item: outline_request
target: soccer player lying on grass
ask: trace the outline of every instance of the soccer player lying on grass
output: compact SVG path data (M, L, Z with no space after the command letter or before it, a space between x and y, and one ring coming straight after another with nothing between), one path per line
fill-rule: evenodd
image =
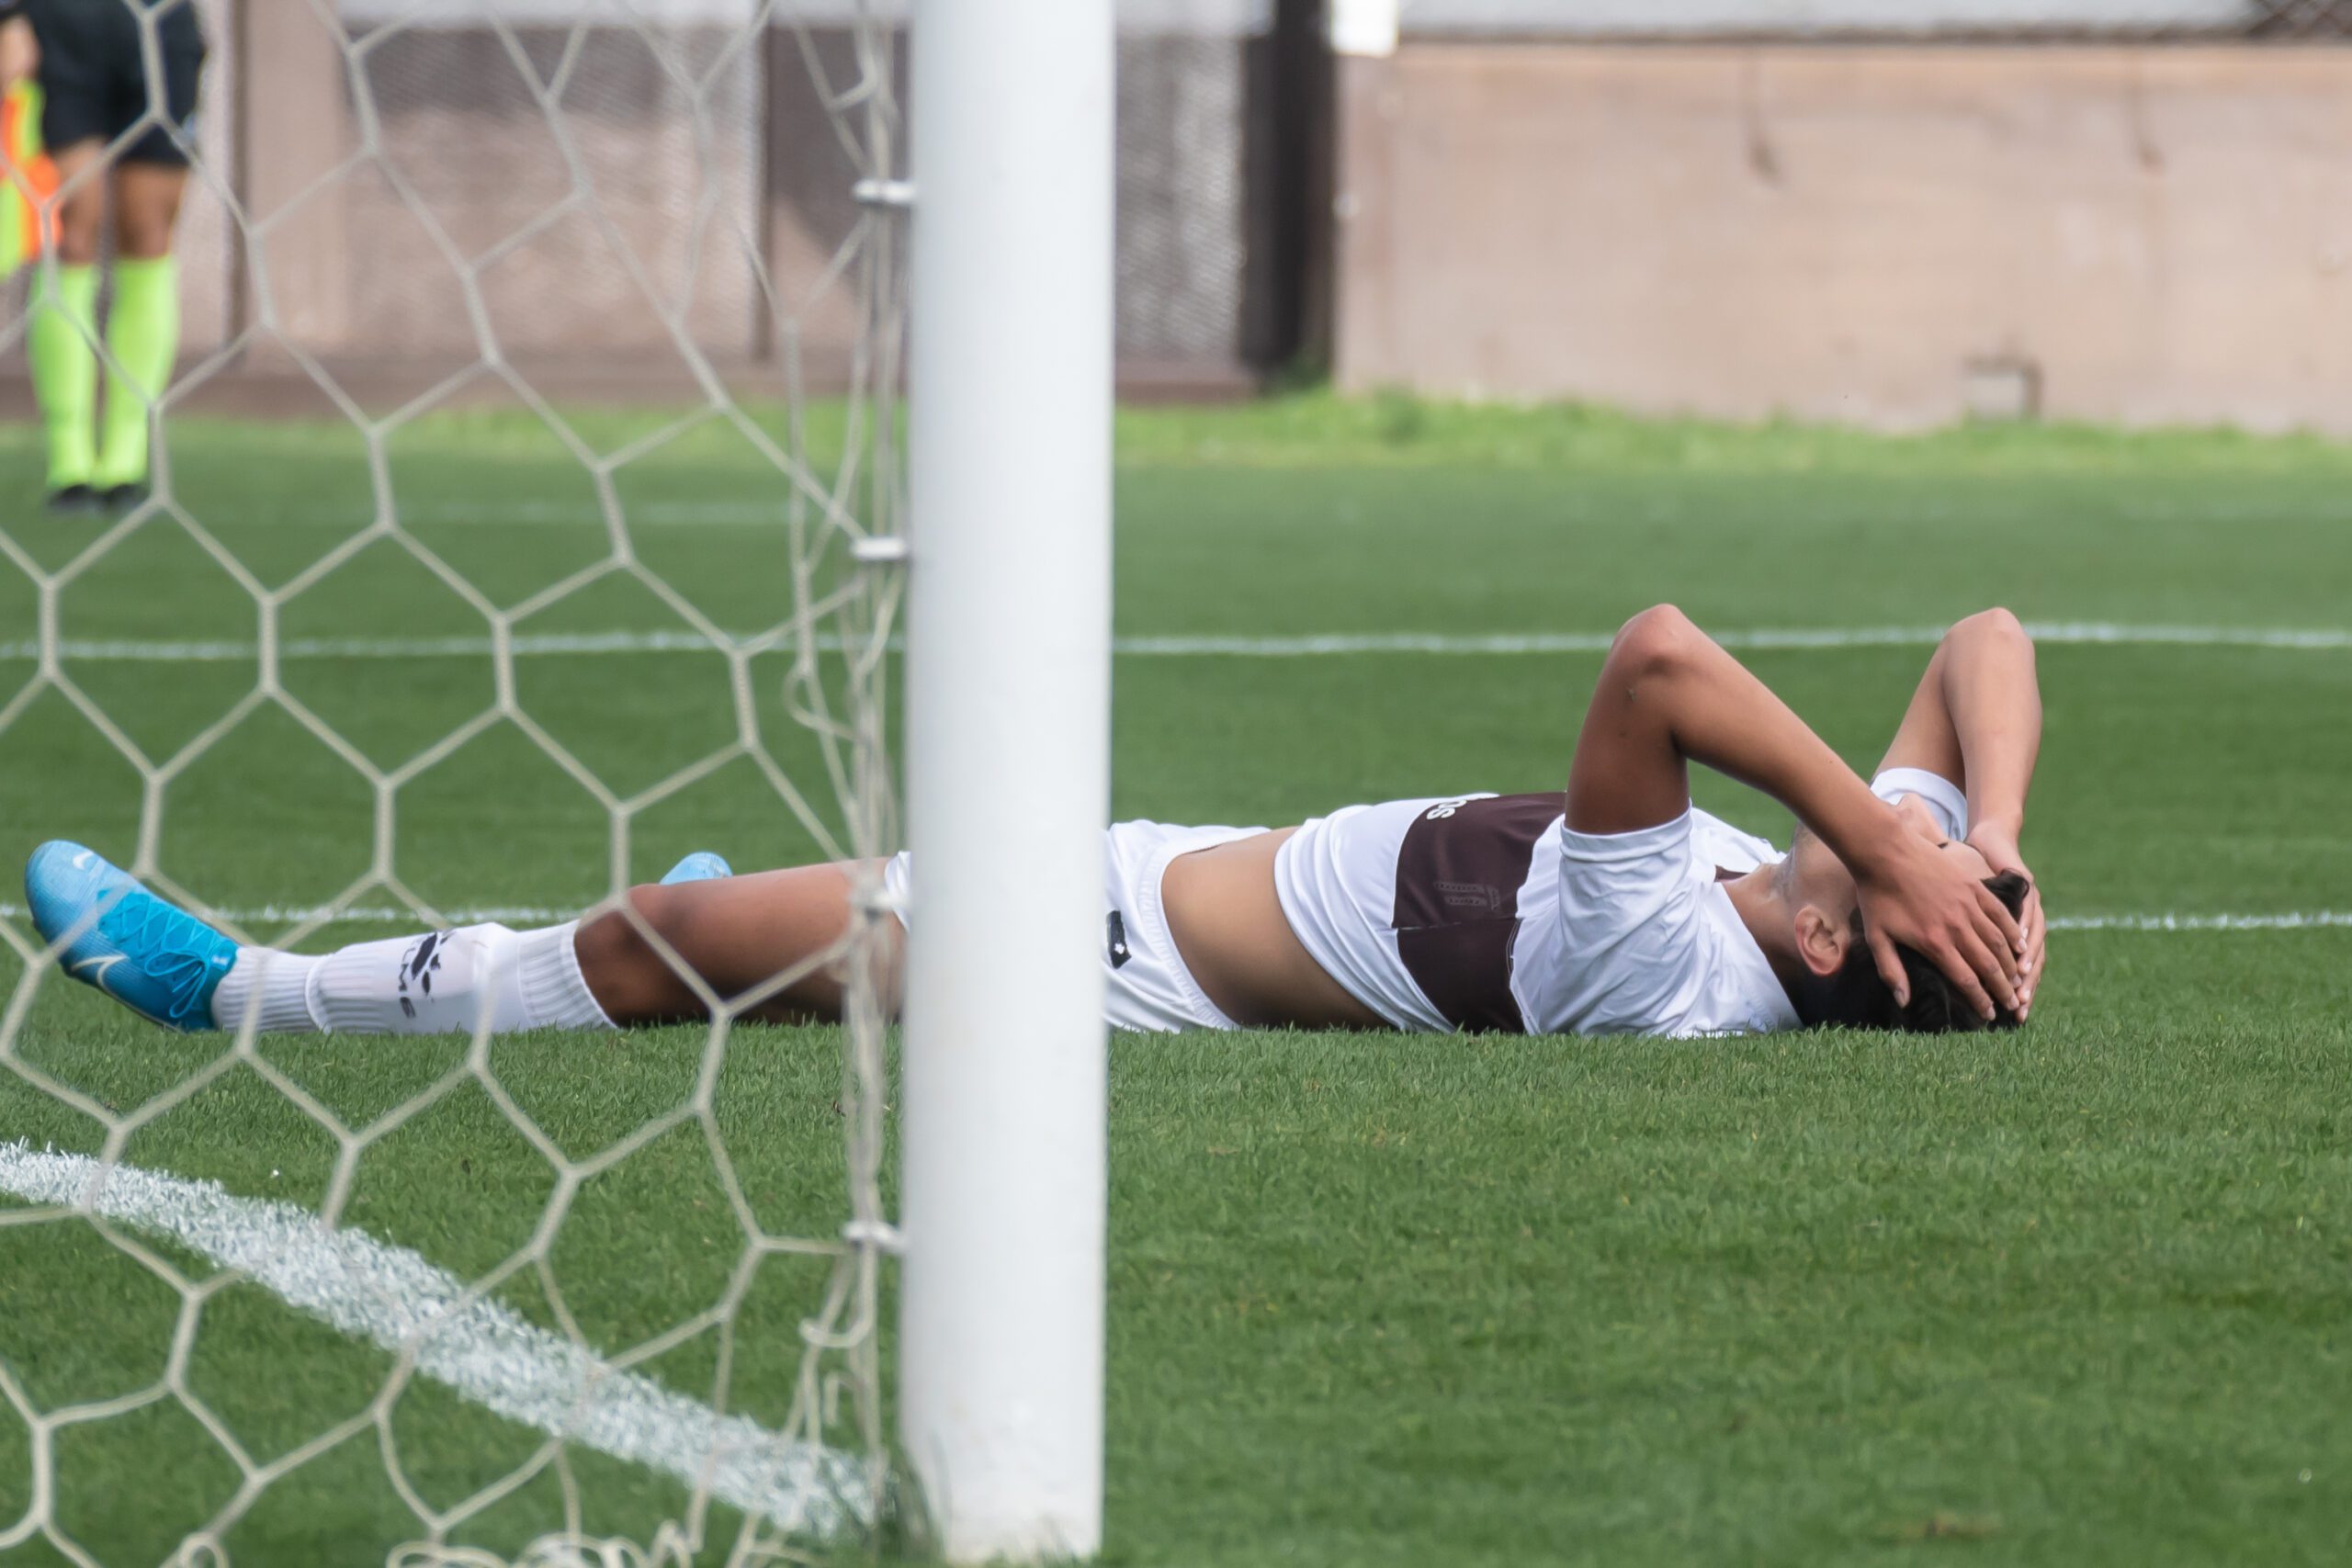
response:
M1134 1029L1276 1027L1713 1034L1841 1023L1935 1032L2014 1024L2027 1013L2043 972L2044 920L2018 846L2041 726L2032 645L2013 616L1996 609L1961 622L1937 649L1872 786L1864 783L1759 681L1670 606L1628 621L1605 660L1562 795L1463 795L1348 807L1293 829L1177 828L1139 821L1108 829L1104 958L1111 1024ZM494 923L360 944L317 958L237 945L77 845L48 843L28 866L29 907L68 971L160 1023L185 1030L242 1028L250 1014L261 1032L421 1032L547 1027L623 1027L704 1017L701 995L642 932L649 930L718 998L759 993L745 1015L781 1021L838 1016L845 985L831 954L849 930L854 892L879 876L907 919L923 918L904 853L880 865L825 864L730 877L714 855L693 856L662 884L630 890L634 911L518 933ZM1781 800L1804 824L1788 856L1691 806L1686 770L1696 761ZM902 931L892 924L880 965L894 994Z

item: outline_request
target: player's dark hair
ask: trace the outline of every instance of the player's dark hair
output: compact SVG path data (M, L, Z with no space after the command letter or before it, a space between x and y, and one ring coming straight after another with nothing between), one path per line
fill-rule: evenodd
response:
M1836 1026L1934 1033L2016 1028L2019 1022L2014 1011L1997 1006L1995 1019L1986 1021L1939 967L1911 948L1897 947L1910 989L1910 1003L1900 1007L1880 974L1857 910L1851 920L1853 939L1845 964L1826 976L1810 976L1791 996L1801 1019L1809 1027ZM2030 885L2022 874L2007 871L1984 883L2013 916L2020 916Z

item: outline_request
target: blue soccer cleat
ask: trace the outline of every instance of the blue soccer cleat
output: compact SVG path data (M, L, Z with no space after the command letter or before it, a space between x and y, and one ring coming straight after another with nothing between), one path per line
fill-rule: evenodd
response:
M213 1030L212 998L240 951L236 942L148 890L127 874L84 846L62 840L44 843L29 857L25 874L28 905L36 927L46 942L72 936L60 956L64 971L160 1025L184 1032Z
M660 880L665 886L730 877L733 874L728 863L715 852L706 851L690 853Z

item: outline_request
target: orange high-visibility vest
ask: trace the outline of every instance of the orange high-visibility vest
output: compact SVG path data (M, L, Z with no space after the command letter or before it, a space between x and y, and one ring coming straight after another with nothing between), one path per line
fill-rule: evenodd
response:
M0 279L10 276L43 252L55 234L54 199L59 182L54 162L45 153L40 136L41 89L30 81L19 84L0 99Z

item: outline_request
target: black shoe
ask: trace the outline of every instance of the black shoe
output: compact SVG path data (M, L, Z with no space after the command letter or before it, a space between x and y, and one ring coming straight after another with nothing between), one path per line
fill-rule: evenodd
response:
M105 510L118 513L130 512L144 502L149 495L148 486L141 482L125 482L107 487L98 496L98 501Z
M48 496L46 506L49 513L61 516L77 516L94 514L101 511L104 505L97 492L87 483L76 483L54 489Z

